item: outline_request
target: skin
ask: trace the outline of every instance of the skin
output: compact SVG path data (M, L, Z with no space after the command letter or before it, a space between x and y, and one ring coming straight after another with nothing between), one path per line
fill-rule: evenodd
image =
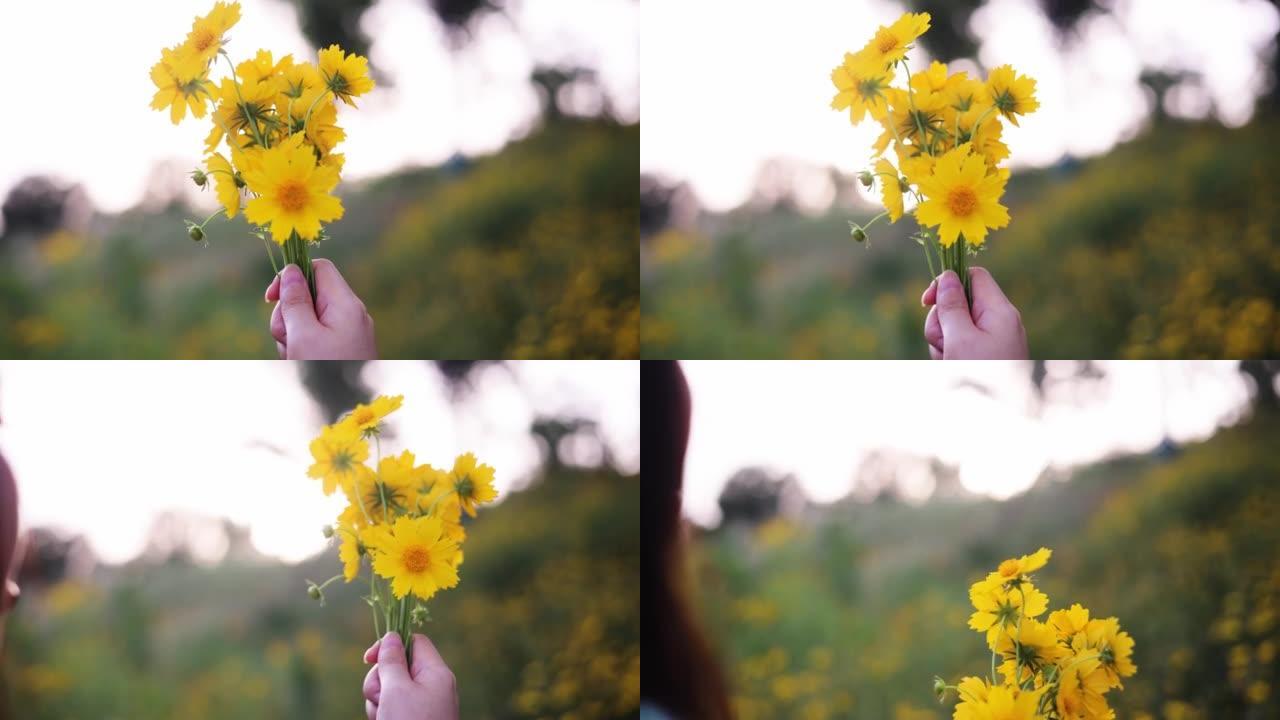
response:
M407 668L403 643L397 633L389 632L366 651L364 658L366 663L377 662L367 675L363 687L367 720L458 720L459 714L455 677L429 639L421 634L413 634L413 667Z
M14 576L17 571L18 560L22 555L20 538L18 534L17 493L13 477L2 454L0 457L0 521L0 649L4 646L4 612L13 601L17 588Z
M331 261L324 259L312 260L316 286L316 299L313 305L303 274L296 265L289 264L272 281L265 291L265 302L276 302L270 321L270 329L281 359L322 360L361 360L376 359L374 324L363 303L355 294Z
M972 308L966 303L963 286L954 271L946 271L931 283L922 296L922 305L930 308L924 327L924 335L932 359L1002 359L1023 360L1029 358L1026 334L1018 311L1004 294L992 276L985 268L971 267L969 273L973 299Z

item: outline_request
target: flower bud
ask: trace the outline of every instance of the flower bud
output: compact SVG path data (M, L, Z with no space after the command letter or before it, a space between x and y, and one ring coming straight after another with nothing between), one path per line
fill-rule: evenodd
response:
M946 683L941 677L935 676L933 684L933 692L938 699L939 703L945 702L947 696L948 690Z
M416 605L410 612L410 619L412 624L416 627L420 627L430 620L430 614L428 608L422 605Z
M323 537L327 539L332 538L335 532L332 526L326 523L321 529Z
M191 177L195 185L202 188L206 186L208 178L206 174L201 168L197 168L191 172Z
M900 189L904 193L910 192L910 185L905 177L899 177L898 180Z
M851 235L854 240L860 243L867 240L867 236L865 230L859 226L851 224Z
M319 587L313 583L309 583L308 586L307 592L310 597L315 600L322 600L323 594Z
M858 179L864 187L870 188L874 182L874 177L868 170L863 170L858 173Z
M194 241L198 242L203 240L205 236L203 230L199 225L192 224L189 226L188 233L189 237Z
M238 171L233 175L233 179L237 188L243 188L247 185Z

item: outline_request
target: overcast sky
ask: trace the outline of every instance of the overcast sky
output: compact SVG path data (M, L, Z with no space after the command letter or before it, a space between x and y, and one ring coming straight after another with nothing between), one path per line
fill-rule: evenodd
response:
M922 362L766 362L704 361L682 363L692 393L693 415L685 478L685 514L705 526L719 523L718 496L730 476L742 467L760 466L795 475L805 492L817 502L831 502L849 493L857 468L868 452L884 449L938 459L959 467L961 483L970 491L1004 499L1029 487L1046 467L1071 467L1117 453L1149 450L1167 434L1178 442L1202 438L1237 416L1249 396L1237 362L1100 362L1107 376L1101 384L1069 394L1058 390L1038 419L1030 413L1034 406L1027 363L1007 362L932 363ZM1050 363L1052 374L1069 370L1068 364ZM991 390L990 396L974 389L974 382Z
M148 75L162 48L182 41L194 17L208 12L214 0L120 0L112 3L77 0L0 1L0 54L13 77L0 116L0 199L20 178L38 173L84 184L94 204L113 212L137 204L157 163L173 162L175 173L184 173L200 161L209 119L188 121L175 128L166 113L148 108L155 89ZM427 0L378 0L364 18L363 30L374 39L370 57L395 80L395 87L378 89L359 100L359 110L341 107L339 123L347 129L345 179L354 180L382 174L406 165L439 163L458 151L471 154L493 151L532 123L539 106L528 77L534 62L579 64L595 68L604 87L625 117L639 117L639 7L635 0L513 0L512 21L493 16L483 22L470 46L456 55L447 49L441 24L427 9ZM284 0L241 0L242 18L230 34L229 53L238 61L251 58L260 47L314 61L314 54L300 33L293 4ZM208 192L200 200L212 206Z
M795 182L800 202L825 208L835 192L821 168L833 166L851 174L864 167L880 129L870 120L853 129L847 115L828 108L833 91L828 74L847 51L857 51L881 24L891 23L902 12L903 4L884 0L796 0L792 2L739 2L735 0L643 0L641 70L644 96L641 170L690 183L701 202L715 210L729 209L747 200L763 162L776 157L813 167L816 172ZM1137 82L1144 61L1155 66L1196 70L1205 76L1211 93L1181 92L1175 96L1177 113L1203 117L1214 103L1223 121L1236 126L1247 121L1265 78L1255 58L1271 42L1280 19L1267 0L1115 0L1116 13L1084 22L1084 42L1065 57L1056 52L1053 29L1036 9L1037 0L989 0L973 17L973 30L984 40L979 57L988 68L1008 63L1036 79L1040 109L1019 127L1005 126L1014 165L1047 166L1067 153L1084 156L1100 153L1137 131L1149 105ZM926 68L928 58L920 49L908 56L912 69Z
M311 461L308 446L324 419L301 385L293 362L78 362L0 362L0 445L18 480L24 526L49 525L85 535L96 553L109 561L124 561L141 551L150 523L159 512L177 510L227 517L250 528L253 545L262 552L291 561L305 558L325 546L318 528L334 519L342 500L323 496L318 482L305 476ZM469 450L496 469L496 485L502 494L526 481L539 464L539 450L527 430L535 414L584 416L598 421L604 439L624 468L633 472L639 468L639 374L636 362L528 362L481 370L474 393L456 408L448 402L442 378L422 361L379 362L367 367L365 378L376 393L405 395L404 406L389 419L397 439L384 445L384 453L412 450L419 461L450 468L456 455ZM593 464L599 460L599 446L581 445L569 459Z

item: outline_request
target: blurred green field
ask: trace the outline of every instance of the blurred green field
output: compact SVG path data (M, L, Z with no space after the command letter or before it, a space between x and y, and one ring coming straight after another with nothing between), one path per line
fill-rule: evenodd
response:
M363 717L361 653L373 640L372 622L357 584L330 586L325 608L306 597L306 578L321 580L341 570L334 550L296 566L230 560L214 567L139 561L44 588L27 587L22 606L9 621L4 674L15 716L31 720L290 718L314 720ZM470 526L460 586L437 596L430 604L433 620L427 629L458 679L463 718L616 718L634 716L639 704L640 664L637 576L639 525L638 479L607 470L553 469L484 513Z
M1101 157L1045 170L1016 173L1005 196L1013 219L1008 228L994 233L976 263L990 268L1022 315L1033 358L1224 358L1275 357L1280 351L1280 220L1280 160L1270 149L1280 132L1275 116L1263 115L1242 129L1167 121ZM847 220L865 222L879 210L845 202L814 218L780 206L769 210L744 208L722 216L705 216L699 226L715 231L668 229L649 238L642 254L642 356L655 358L776 357L927 358L921 332L925 315L918 298L930 280L921 248L906 238L915 223L910 219L873 228L869 249L850 240Z
M990 656L980 634L968 629L968 587L1004 559L1048 546L1055 552L1036 582L1050 597L1050 610L1080 602L1097 617L1116 616L1134 639L1138 673L1108 697L1120 718L1273 718L1280 714L1280 665L1275 660L1280 637L1280 523L1280 460L1271 448L1280 429L1280 415L1261 411L1251 420L1175 452L1117 458L1081 469L1065 480L1042 480L1029 492L1002 503L987 500L935 499L922 505L844 502L806 513L803 520L774 518L761 524L731 523L699 536L691 567L705 619L721 652L740 718L950 718L950 707L938 707L930 687L935 673L950 682L986 672Z
M384 358L636 357L638 353L637 190L639 127L602 119L556 117L492 155L406 172L339 189L347 212L312 256L333 258L375 318L379 353ZM273 271L261 241L250 236L242 218L210 222L207 249L187 239L182 219L206 216L179 205L156 211L141 208L113 217L93 217L86 231L10 232L0 238L0 356L11 358L218 358L275 357L276 349L267 329L270 309L261 299Z

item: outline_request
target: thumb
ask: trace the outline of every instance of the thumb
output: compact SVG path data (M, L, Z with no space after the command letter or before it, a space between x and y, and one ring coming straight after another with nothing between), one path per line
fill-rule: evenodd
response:
M409 677L404 647L401 637L396 632L388 632L382 639L378 651L377 664L380 681L384 685L409 682Z
M296 338L315 327L318 323L305 277L300 269L295 264L288 264L281 273L280 280L279 301L285 327L285 335L289 338Z
M974 330L974 326L962 284L954 271L946 270L938 277L937 300L936 305L945 343L950 342L949 338L966 334Z

